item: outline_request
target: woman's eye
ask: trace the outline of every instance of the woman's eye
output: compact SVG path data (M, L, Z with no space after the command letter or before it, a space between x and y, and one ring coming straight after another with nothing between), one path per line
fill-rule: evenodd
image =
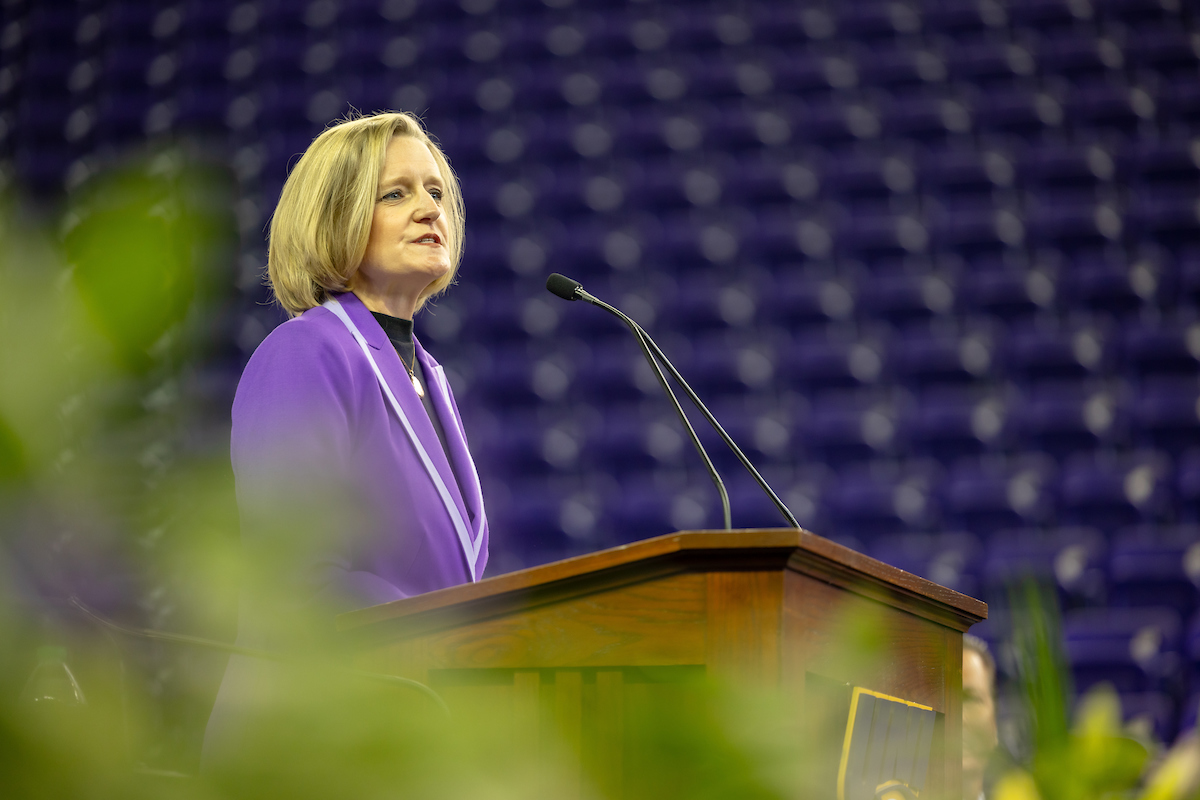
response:
M401 196L401 192L398 190L394 190L385 194L381 199L386 200L390 200L399 199Z
M440 201L443 197L443 193L441 189L435 188L430 190L430 195L436 200Z

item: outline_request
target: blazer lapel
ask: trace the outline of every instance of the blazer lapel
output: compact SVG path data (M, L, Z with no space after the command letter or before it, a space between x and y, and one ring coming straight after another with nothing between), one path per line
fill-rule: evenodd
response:
M477 547L485 523L481 483L469 450L463 426L451 400L452 393L443 368L424 349L418 340L416 344L417 356L431 385L431 399L446 438L446 447L472 526L473 538Z
M460 516L477 535L476 525L471 524L474 514L468 515L469 508L463 497L463 491L471 492L469 478L461 489L455 473L465 475L455 462L453 469L421 400L414 388L409 374L379 323L361 301L352 292L338 297L351 319L360 330L392 392L454 501ZM448 422L443 406L449 407L443 391L433 390L430 398L446 432L447 444L454 458L455 443L463 438L457 421ZM422 361L428 382L434 382L434 376L425 357ZM419 358L425 354L418 342L416 349ZM431 386L426 386L426 392L431 391Z

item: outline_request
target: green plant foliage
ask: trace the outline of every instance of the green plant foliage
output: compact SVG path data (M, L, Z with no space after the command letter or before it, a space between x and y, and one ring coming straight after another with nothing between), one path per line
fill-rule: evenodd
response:
M1059 611L1053 589L1027 579L1010 592L1013 611L1013 653L1032 734L1033 753L1025 770L1006 775L997 786L996 796L1005 800L1034 800L1039 797L1060 800L1082 800L1100 797L1126 797L1138 787L1150 756L1145 745L1131 737L1124 731L1119 699L1111 687L1101 685L1088 692L1080 701L1071 722L1067 703L1072 694L1070 676L1063 653Z
M205 185L214 181L213 175L184 158L183 154L170 150L134 160L117 170L99 175L75 197L65 216L64 252L73 269L73 281L93 323L115 347L126 366L143 370L153 362L149 351L184 319L198 293L203 293L211 272L205 271L207 249L222 238L222 216L229 212L204 201L211 199Z

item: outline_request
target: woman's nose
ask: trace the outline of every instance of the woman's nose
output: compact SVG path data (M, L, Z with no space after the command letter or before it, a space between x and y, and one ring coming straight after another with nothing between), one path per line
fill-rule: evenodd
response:
M420 201L415 216L418 221L432 221L437 219L441 214L441 208L437 202L428 191L422 191L420 195Z

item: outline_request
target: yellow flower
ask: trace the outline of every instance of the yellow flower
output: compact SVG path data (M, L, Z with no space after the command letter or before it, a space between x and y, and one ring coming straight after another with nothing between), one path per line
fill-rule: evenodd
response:
M1040 800L1040 796L1036 785L1031 775L1023 771L1015 770L1003 776L996 785L992 794L993 800Z

